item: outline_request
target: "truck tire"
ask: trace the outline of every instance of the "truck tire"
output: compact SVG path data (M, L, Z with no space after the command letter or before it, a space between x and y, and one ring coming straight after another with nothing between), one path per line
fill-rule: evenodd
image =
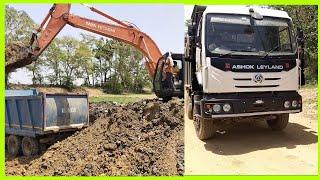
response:
M268 120L267 121L268 126L273 130L278 131L280 131L286 128L287 125L289 120L289 114L278 114L276 119Z
M21 145L23 154L25 155L23 156L31 156L36 155L39 151L39 143L37 139L35 138L28 137L24 137L22 140L22 144Z
M194 117L194 124L196 132L197 135L200 140L205 140L213 137L217 130L213 119L208 119L200 117Z
M13 135L10 135L7 140L7 146L8 152L10 156L15 157L20 153L21 149L20 146L21 148L21 138L17 136Z

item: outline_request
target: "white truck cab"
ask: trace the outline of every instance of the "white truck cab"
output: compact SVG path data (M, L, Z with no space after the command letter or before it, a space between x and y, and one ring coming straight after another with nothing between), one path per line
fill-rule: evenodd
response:
M288 114L302 112L302 101L298 91L300 84L300 64L297 41L291 19L285 11L257 7L241 6L195 6L191 18L192 22L188 29L188 35L186 39L185 59L186 63L186 86L190 101L188 112L190 118L194 119L197 133L200 139L210 138L215 132L215 126L221 119L254 116L267 116L269 126L275 130L281 130L285 128L289 118Z

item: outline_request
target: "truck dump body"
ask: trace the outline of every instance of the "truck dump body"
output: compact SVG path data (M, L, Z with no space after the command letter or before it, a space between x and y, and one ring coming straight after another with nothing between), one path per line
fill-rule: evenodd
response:
M35 90L7 90L6 93L5 107L6 113L6 134L10 134L33 137L64 131L70 131L87 126L89 121L88 112L89 108L88 103L88 96L85 94L61 94L43 93L39 93Z

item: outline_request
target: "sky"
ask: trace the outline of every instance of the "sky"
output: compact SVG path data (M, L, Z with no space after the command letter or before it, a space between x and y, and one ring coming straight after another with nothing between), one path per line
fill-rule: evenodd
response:
M176 53L183 53L184 33L184 17L186 16L183 5L110 5L100 5L89 4L120 20L129 21L138 26L140 30L148 34L158 45L162 53L170 51ZM36 4L15 4L13 5L8 5L18 10L23 10L38 24L40 24L52 5L48 4L34 5ZM71 5L71 13L84 17L100 21L106 21L105 18L91 11L86 7L79 4ZM12 83L31 84L32 75L24 68L22 68L11 74L10 82ZM80 33L94 34L81 29L74 28L68 25L58 34L58 37L69 36L80 38ZM97 37L101 37L100 35L96 35Z

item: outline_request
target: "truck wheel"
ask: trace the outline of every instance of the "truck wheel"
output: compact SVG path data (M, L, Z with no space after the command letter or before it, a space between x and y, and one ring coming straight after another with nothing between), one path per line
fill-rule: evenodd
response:
M216 132L217 129L216 128L213 119L209 119L198 117L194 117L194 122L195 128L197 135L200 140L205 140L210 138L213 137Z
M192 120L193 118L193 112L192 103L188 103L187 107L187 111L188 119Z
M13 157L17 156L19 154L21 145L21 138L17 136L13 135L10 135L7 140L7 146L9 155Z
M22 140L22 151L25 156L31 156L36 155L39 151L39 143L37 139L29 137L24 137Z
M267 121L268 126L273 130L278 131L280 131L286 128L287 125L289 120L289 114L278 114L276 119L268 120Z

